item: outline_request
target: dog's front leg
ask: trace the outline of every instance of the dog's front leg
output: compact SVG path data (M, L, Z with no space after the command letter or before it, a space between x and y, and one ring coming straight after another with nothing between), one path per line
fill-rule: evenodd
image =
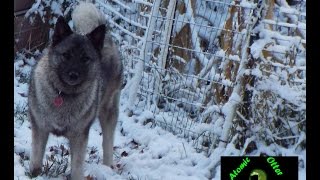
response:
M34 123L32 125L32 151L30 159L30 172L32 177L34 177L38 176L41 172L43 156L44 156L45 149L49 134L48 132L44 131L40 128ZM35 121L30 121L33 122Z
M113 151L114 137L114 133L116 126L118 118L119 112L119 99L120 93L116 93L115 97L114 95L113 97L111 105L107 103L102 106L100 112L99 116L100 124L102 129L103 137L103 144L102 142L103 150L103 164L109 166L113 165Z
M88 132L83 133L79 134L71 137L69 137L71 154L71 180L83 180L84 178L83 167L85 156L86 149L88 140Z

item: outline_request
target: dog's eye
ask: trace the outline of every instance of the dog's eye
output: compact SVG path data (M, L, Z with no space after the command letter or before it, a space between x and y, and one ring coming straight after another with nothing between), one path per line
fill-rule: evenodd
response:
M62 56L66 59L70 59L70 57L71 57L69 53L65 52L61 54L63 55Z
M84 57L82 58L81 58L84 63L89 63L90 62L90 58L88 57Z

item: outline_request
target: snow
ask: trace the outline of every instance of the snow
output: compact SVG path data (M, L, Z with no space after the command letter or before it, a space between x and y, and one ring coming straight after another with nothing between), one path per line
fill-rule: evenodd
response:
M133 0L133 3L138 3L143 4L149 6L153 6L153 4L147 1L143 0Z
M178 32L179 33L186 23L185 21L184 21L186 17L185 14L180 14L179 11L176 11L174 29L173 28L175 36Z
M190 28L193 29L191 32L191 38L193 45L194 50L197 52L202 52L200 45L199 39L198 37L198 33L200 27L198 26L196 26L195 19L193 15L194 14L193 10L191 6L191 3L186 0L184 0L185 4L187 5L186 10L186 16L189 21L191 26ZM206 65L208 64L209 60L203 53L196 53L196 55L198 58L201 64L205 66ZM198 30L194 30L196 29L198 29Z
M258 68L256 68L252 70L251 74L259 78L260 77L262 77L262 73L260 69Z
M298 14L300 13L296 10L292 8L290 8L290 6L285 7L281 6L280 8L280 12L282 13L293 14ZM284 3L287 4L287 2L285 2L282 0L281 1L283 5Z
M256 41L251 45L250 50L253 57L256 58L260 57L260 54L264 48L266 44L270 42L271 40L260 39Z
M256 7L256 4L246 0L244 0L240 2L240 6L246 8L251 8L252 9Z
M36 10L39 8L41 1L42 0L37 0L36 3L34 3L30 9L26 12L25 17L27 17L31 14L38 11Z
M111 1L115 2L124 8L129 10L132 11L133 11L130 7L118 0L113 0Z
M206 174L208 174L208 170L203 167L203 161L209 161L203 154L196 153L194 149L186 142L177 138L172 134L165 131L159 127L155 127L154 129L146 128L141 129L141 124L137 123L132 123L132 120L122 121L123 133L131 138L125 140L125 142L119 145L116 142L116 146L126 149L129 149L125 147L129 140L133 140L139 144L137 150L130 151L128 156L120 160L121 164L125 164L125 168L131 169L130 172L143 179L170 179L174 177L181 179L188 178L206 179ZM117 142L117 137L115 141Z
M229 55L229 59L235 61L240 61L240 57L237 55Z
M306 66L306 59L304 58L299 57L295 60L297 61L295 62L297 66L302 66L300 67L305 66Z
M273 20L267 19L263 20L264 23L275 25L283 26L292 28L296 28L298 26L296 24L288 23L281 22L277 22ZM305 26L304 27L305 29Z
M124 166L122 174L120 175L108 167L98 164L86 164L86 174L92 175L99 179L107 178L116 179L125 179L131 176L144 179L207 179L208 171L205 167L205 163L210 161L202 154L197 153L191 146L191 145L158 127L151 129L133 121L136 117L129 118L122 113L120 115L116 133L115 142L116 151L115 154L120 154L125 151L128 153L128 156L116 159L116 163ZM30 124L26 122L20 127L15 127L15 153L26 152L30 153L31 135L31 130L26 127ZM99 136L100 130L99 123L96 121L90 131L88 147L98 147L100 153L102 151L101 147L102 139L100 135ZM46 154L48 154L48 147L59 144L67 144L66 140L60 137L50 136L46 150ZM25 169L19 166L18 158L15 154L15 173L16 178L24 173ZM133 140L139 144L137 149L133 149L127 146ZM123 128L124 135L120 133L120 128Z
M275 46L270 46L266 48L266 50L278 53L283 53L284 54L288 51L288 47L280 45L273 45Z
M141 24L131 20L128 18L123 16L123 15L113 8L112 8L109 6L105 5L105 3L104 3L99 0L97 0L97 3L105 8L109 11L115 14L125 21L131 24L140 28L146 29L148 27L141 25Z
M90 164L85 167L85 174L90 175L88 176L94 177L98 179L104 179L109 178L107 179L112 179L116 180L116 179L120 180L124 180L125 178L120 176L109 167L103 165L95 164Z
M277 79L279 78L275 76L273 76L271 74L270 79L261 82L257 85L257 89L260 90L269 91L274 92L274 93L279 95L282 98L298 106L298 105L302 105L299 103L305 102L305 91L300 91L302 90L293 88L286 84L287 85L281 85L279 81Z
M131 32L124 28L119 25L112 20L111 17L110 17L106 15L106 18L107 20L110 24L111 25L118 27L120 30L136 39L141 39L139 40L143 39L141 37L136 35L136 34Z
M51 8L52 9L54 14L55 14L63 16L63 12L62 11L59 3L55 1L52 1Z
M175 55L173 55L172 58L178 62L181 63L186 64L186 59L185 61L182 57Z

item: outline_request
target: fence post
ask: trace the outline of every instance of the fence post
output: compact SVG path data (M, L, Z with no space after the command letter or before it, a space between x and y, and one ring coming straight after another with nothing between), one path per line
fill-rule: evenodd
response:
M142 41L142 49L140 50L139 59L138 63L136 64L135 73L135 74L131 81L131 84L128 102L127 107L126 109L132 111L138 91L143 72L143 67L145 62L147 62L148 58L147 59L149 50L150 52L150 48L151 47L147 46L148 41L150 44L152 40L152 36L155 28L156 20L154 17L156 16L155 14L159 12L159 11L161 0L155 0L154 4L153 4L151 12L151 16L149 17L147 26L146 33Z
M250 39L251 33L255 24L259 21L259 17L257 16L253 16L252 22L247 24L247 30L246 35L243 41L241 53L241 59L238 71L236 76L235 85L229 99L228 100L224 105L222 108L222 112L223 112L225 116L224 120L223 129L220 139L219 146L225 148L229 137L230 135L230 131L232 127L232 122L235 116L235 113L237 109L238 105L242 100L243 96L240 95L243 88L244 75L244 71L245 71L247 67L248 57L248 50L250 42ZM261 14L262 7L258 7L258 8L254 10L257 14ZM239 99L236 98L238 95Z
M168 7L167 13L166 16L166 22L164 27L165 29L164 33L163 33L165 37L164 41L162 42L160 55L161 59L158 63L158 66L162 68L165 68L166 61L168 53L168 49L167 45L169 44L170 40L170 39L172 28L174 14L176 7L176 0L170 0Z
M164 25L164 31L163 33L164 39L161 43L161 49L158 57L160 57L157 63L157 64L160 69L160 73L159 75L155 77L154 88L153 87L154 91L153 102L156 103L158 98L157 93L158 95L161 91L162 84L161 79L161 74L163 69L165 69L165 67L168 55L168 52L171 34L172 30L174 13L176 8L176 0L170 0L167 11L166 17L166 21Z

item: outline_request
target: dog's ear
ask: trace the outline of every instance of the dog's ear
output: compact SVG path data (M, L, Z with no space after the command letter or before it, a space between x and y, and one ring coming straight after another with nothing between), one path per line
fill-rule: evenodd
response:
M55 26L54 33L52 37L52 44L53 48L55 46L62 41L62 40L68 36L73 33L71 29L62 16L58 16L60 17L58 18Z
M103 48L105 35L106 31L106 27L105 25L101 25L99 26L92 31L91 33L87 34L87 36L90 40L95 48L99 51Z

